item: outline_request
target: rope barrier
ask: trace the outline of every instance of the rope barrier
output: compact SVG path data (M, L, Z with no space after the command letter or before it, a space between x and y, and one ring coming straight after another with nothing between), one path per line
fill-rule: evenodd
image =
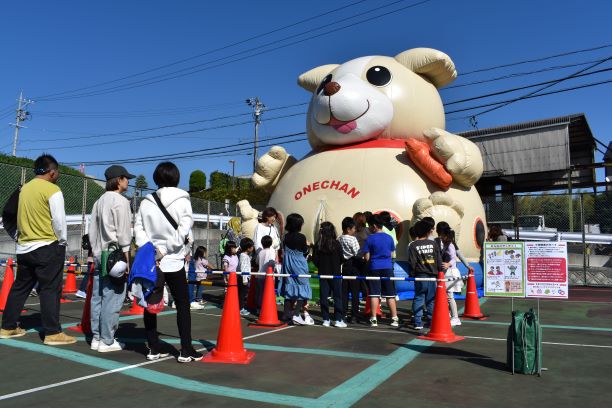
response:
M460 278L446 278L442 279L434 278L397 277L357 276L330 275L308 274L285 274L275 273L270 275L277 277L311 278L326 279L355 280L379 280L402 281L428 281L435 282L439 281L450 282L467 279L468 275L464 275ZM267 276L267 272L235 272L236 275L249 276ZM232 272L216 271L210 271L206 273L218 275L228 275Z

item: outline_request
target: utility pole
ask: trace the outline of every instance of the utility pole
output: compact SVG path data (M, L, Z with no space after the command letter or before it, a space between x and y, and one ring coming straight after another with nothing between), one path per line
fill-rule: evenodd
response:
M253 156L253 174L256 169L256 164L258 157L257 149L258 139L258 127L261 122L260 117L266 107L259 99L258 96L254 98L250 98L246 100L247 105L251 106L253 109L253 117L255 121L254 145Z
M236 190L235 189L235 160L229 160L229 161L232 165L232 191Z
M30 116L30 113L24 109L30 104L34 102L23 98L23 91L21 91L18 103L16 114L15 130L13 143L12 156L15 157L16 153L19 131L23 126L20 125L20 122L27 120Z

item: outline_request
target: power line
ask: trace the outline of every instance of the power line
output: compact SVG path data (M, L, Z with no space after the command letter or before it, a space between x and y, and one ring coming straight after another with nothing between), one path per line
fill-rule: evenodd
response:
M564 88L559 90L533 95L525 97L519 97L511 99L481 105L464 108L446 112L447 115L455 113L467 111L486 107L500 105L505 104L508 102L514 102L526 99L530 99L559 93L562 93L575 90L602 85L612 82L612 79L609 80L601 81L582 85L568 88ZM467 116L458 118L451 118L447 120L468 119L474 116L474 115Z
M565 56L594 51L607 48L612 47L612 44L607 44L599 46L585 49L576 50L558 54L532 59L509 63L499 65L490 67L477 69L460 74L461 76L465 76L477 73L485 72L507 67L519 65L536 62L539 62L551 59L563 57Z
M98 134L85 134L86 135L91 138L97 138L129 134L145 132L175 127L186 126L201 123L211 122L228 119L242 117L251 115L251 113L244 113L240 114L237 114L205 119L194 121L177 123L148 128L129 130ZM31 141L27 141L30 143L37 143L41 141L58 141L79 140L83 137L70 137L68 138L42 139L38 139ZM300 103L268 109L270 111L282 110L307 104L308 103ZM59 131L55 129L55 132L66 133L74 133L76 132ZM273 117L272 120L283 117ZM78 134L85 135L82 133L75 133Z
M255 36L220 47L189 57L150 69L138 73L132 74L112 80L99 83L89 86L61 92L45 95L39 98L45 98L68 93L72 93L105 85L153 72L189 61L204 56L243 44L269 35L319 18L338 11L355 6L366 1L367 0L359 0L341 7L292 23Z
M111 144L128 143L136 141L149 140L172 136L176 136L193 133L239 126L253 123L250 121L245 121L229 124L216 126L169 133L159 135L147 136L136 138L132 138L128 140L117 140L84 144L69 146L56 146L38 147L34 149L21 149L24 151L39 151L62 150L83 147L87 147L105 145ZM300 113L272 117L267 119L269 121L304 115L305 111Z
M231 145L219 146L174 153L160 155L146 156L128 159L122 159L99 161L84 162L84 164L89 165L117 163L131 163L155 161L167 158L177 158L185 156L191 157L199 153L209 154L207 152L230 148L237 146L249 146L247 149L251 149L249 145L253 144L253 141L248 141L246 142L238 143ZM297 132L291 134L260 139L263 141L280 140L293 137L306 135L306 132ZM68 163L65 165L77 165L82 162L77 163ZM295 142L306 140L304 137ZM268 145L262 145L262 147L268 147ZM228 152L220 152L224 154Z
M612 59L612 57L608 57L593 64L574 73L560 79L556 81L552 81L545 85L518 98L517 100L508 102L485 110L480 112L473 115L474 118L482 115L502 108L508 105L516 102L539 93L540 92L567 80L571 79L587 71Z
M211 66L205 66L213 63L240 55L273 45L285 40L303 35L306 33L316 31L353 18L376 11L394 4L405 1L406 0L399 0L384 6L377 7L368 11L313 29L272 42L211 61L200 64L190 67L138 81L109 88L82 94L69 95L64 97L42 99L42 98L37 99L40 101L53 101L71 99L102 95L136 88L146 86L179 78L244 60L285 48L320 37L361 24L370 22L379 18L427 3L433 0L425 0L387 12L378 15L372 16L362 20L329 30L319 34L265 50ZM191 72L183 72L191 70Z
M483 80L475 81L457 85L447 86L441 89L441 91L446 91L446 90L464 87L467 87L480 84L493 82L507 79L511 79L535 74L545 72L564 69L573 67L587 65L598 61L600 60L592 60L573 64L559 65L531 71L525 72L513 73L506 75Z

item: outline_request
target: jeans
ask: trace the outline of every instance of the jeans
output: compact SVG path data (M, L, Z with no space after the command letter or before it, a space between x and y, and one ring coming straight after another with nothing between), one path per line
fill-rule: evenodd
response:
M42 326L46 335L52 335L62 332L59 319L60 307L60 298L62 289L64 264L66 247L56 241L48 245L43 246L27 253L17 255L18 267L15 281L10 291L2 317L2 329L13 330L17 328L17 322L26 300L35 284L38 282L38 291L40 302Z
M415 281L415 295L412 306L412 310L414 315L414 323L417 327L422 325L423 308L426 307L427 311L427 316L430 322L431 322L433 310L436 287L436 282L432 281Z
M113 344L115 333L118 327L120 311L123 305L125 299L126 289L126 284L120 285L116 285L112 283L109 277L100 278L100 263L96 260L96 269L92 277L94 280L91 301L91 326L93 338L101 341L107 345Z
M191 324L190 307L188 290L188 286L185 279L184 268L176 272L164 272L165 281L176 305L177 315L177 323L181 344L182 350L192 350ZM157 315L149 313L145 308L144 315L144 322L147 339L149 347L153 352L159 352L159 339L157 331Z
M343 303L343 309L348 314L349 292L351 297L351 316L357 318L359 311L359 297L360 281L356 280L342 280ZM342 276L353 276L358 275L359 271L354 264L354 258L350 258L344 262L342 269Z
M339 279L320 279L320 299L321 311L323 320L330 320L329 305L328 296L333 293L334 307L334 320L342 322L344 313L342 299L342 281Z

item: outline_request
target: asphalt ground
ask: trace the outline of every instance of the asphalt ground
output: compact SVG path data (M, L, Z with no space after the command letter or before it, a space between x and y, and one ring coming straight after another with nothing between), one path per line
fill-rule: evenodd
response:
M574 406L589 407L609 406L612 394L612 289L579 289L570 291L570 301L540 301L540 319L543 329L543 376L511 375L506 366L506 336L511 314L511 300L494 298L481 299L482 311L490 317L483 321L466 321L454 331L467 339L450 345L416 339L418 334L405 326L393 330L383 318L377 328L371 328L363 322L341 329L322 327L317 307L310 311L318 325L309 327L291 326L274 330L253 329L247 325L253 316L242 319L242 334L246 348L257 353L250 365L215 364L198 362L178 365L174 356L154 362L146 361L142 317L122 315L117 337L128 344L125 351L109 353L93 352L82 334L76 344L62 347L45 346L36 330L40 324L38 298L29 297L21 326L32 331L23 337L0 341L0 406L15 407L45 406L130 407L135 406L174 407L199 405L219 407L300 406L327 407L370 406L404 407L408 405L446 407ZM216 341L221 313L222 287L205 287L205 297L209 302L205 310L192 311L192 332L196 349L211 349ZM175 311L167 308L158 318L158 329L168 349L177 355L179 346ZM61 311L64 327L76 325L80 320L83 300L62 304ZM538 308L535 300L514 300L514 309ZM407 319L411 301L400 301L400 317Z

